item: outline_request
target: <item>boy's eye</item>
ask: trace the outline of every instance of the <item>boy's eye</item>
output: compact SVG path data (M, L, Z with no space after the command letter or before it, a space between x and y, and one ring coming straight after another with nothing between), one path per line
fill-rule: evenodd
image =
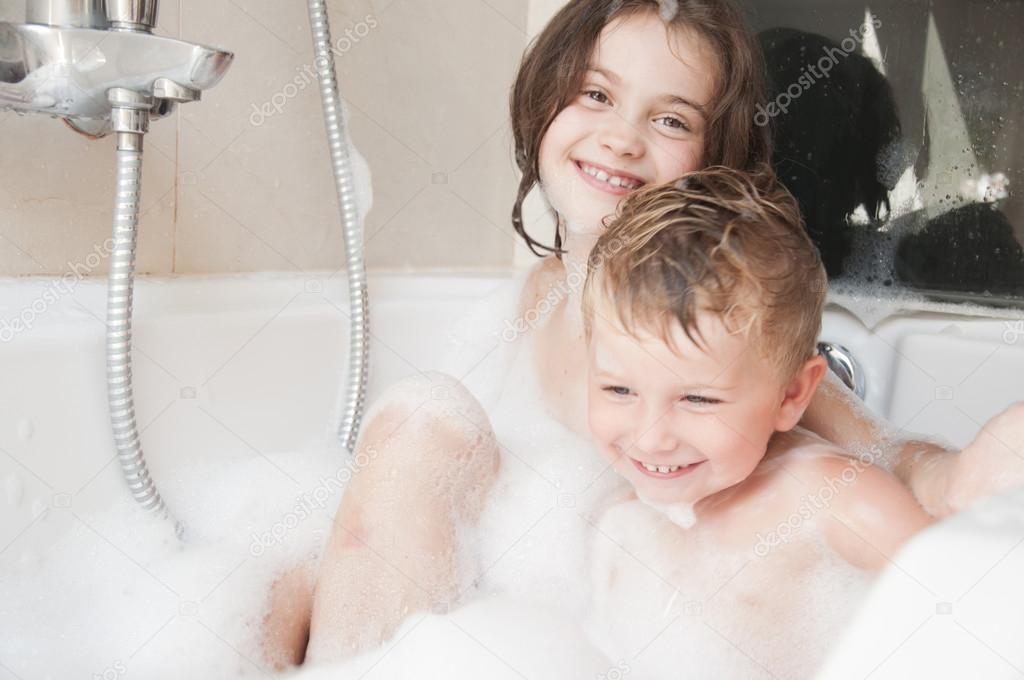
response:
M584 90L582 94L595 101L599 103L608 103L607 95L599 90L590 89L588 90Z
M685 131L690 131L690 127L681 119L670 116L664 116L656 120L663 121L667 121L666 126L675 129Z
M720 400L698 395L685 395L682 399L682 401L699 406L708 406L721 403Z
M613 394L617 396L627 396L631 393L628 387L611 385L601 388L605 391Z

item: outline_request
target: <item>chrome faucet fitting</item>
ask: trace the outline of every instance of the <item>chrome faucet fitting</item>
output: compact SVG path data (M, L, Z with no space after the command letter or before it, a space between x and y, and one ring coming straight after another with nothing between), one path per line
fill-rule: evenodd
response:
M111 128L117 135L117 146L118 150L142 151L142 144L143 136L149 131L150 112L153 106L153 98L135 91L124 88L111 88L108 92L108 99L111 104Z
M95 137L111 133L113 109L107 94L113 88L128 89L152 98L151 118L157 119L169 113L176 103L199 100L201 91L217 85L234 59L231 52L152 34L157 15L157 0L29 0L26 15L31 21L23 24L0 22L0 109L9 108L22 112L38 112L64 118L73 129Z
M100 29L108 29L108 21L104 0L28 0L26 8L26 23L63 27L70 27Z
M112 30L124 30L150 33L156 24L158 4L156 0L106 0L106 14Z
M852 391L863 401L866 396L866 376L859 363L854 357L850 350L839 344L828 342L819 342L817 346L819 354L826 359L829 369Z

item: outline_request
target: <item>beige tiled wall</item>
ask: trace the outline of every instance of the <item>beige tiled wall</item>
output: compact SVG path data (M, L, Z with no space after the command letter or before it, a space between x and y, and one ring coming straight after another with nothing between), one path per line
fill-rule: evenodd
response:
M329 0L341 90L349 105L351 135L372 170L375 203L366 223L367 256L370 267L488 269L511 266L516 245L509 217L516 186L507 111L508 90L527 38L528 0ZM343 260L342 241L317 89L305 73L313 74L306 4L298 0L161 0L158 33L225 47L237 55L225 79L199 102L182 106L172 118L154 122L146 141L138 266L141 273L197 273L338 268ZM90 141L66 129L59 120L0 112L0 275L57 274L82 265L109 235L113 195L113 139ZM271 101L282 105L266 116ZM105 274L105 261L93 273Z

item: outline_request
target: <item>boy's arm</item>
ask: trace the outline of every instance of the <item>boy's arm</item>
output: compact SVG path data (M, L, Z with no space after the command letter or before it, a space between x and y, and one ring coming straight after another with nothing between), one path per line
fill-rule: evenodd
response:
M828 458L817 464L822 480L834 488L835 493L821 524L826 540L837 553L855 567L871 570L881 569L889 563L902 545L912 536L929 525L934 521L902 484L885 470L856 461Z
M799 424L856 456L870 456L875 464L892 471L909 489L928 513L938 517L947 515L959 509L949 503L949 487L956 473L957 453L934 443L897 437L888 432L883 422L872 415L864 404L829 371L823 379Z

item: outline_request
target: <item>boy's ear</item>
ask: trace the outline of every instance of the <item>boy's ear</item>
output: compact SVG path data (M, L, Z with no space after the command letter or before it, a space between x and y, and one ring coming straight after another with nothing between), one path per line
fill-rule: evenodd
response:
M798 424L816 391L827 370L827 363L824 357L818 355L806 361L799 371L786 385L784 389L782 402L777 417L775 427L776 431L789 431Z

